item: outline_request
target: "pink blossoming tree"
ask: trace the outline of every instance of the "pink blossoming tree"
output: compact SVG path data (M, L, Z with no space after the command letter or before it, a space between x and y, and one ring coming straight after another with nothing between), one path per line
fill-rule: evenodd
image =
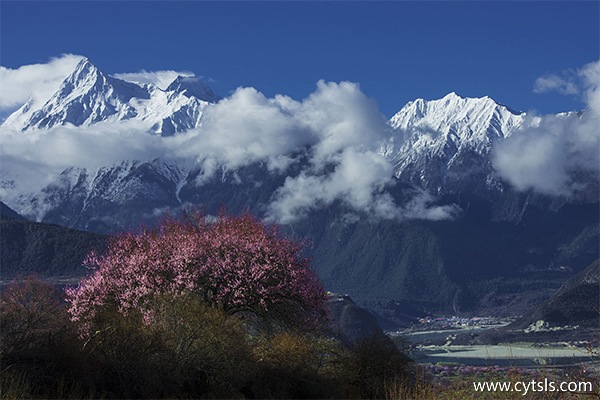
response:
M209 306L216 307L231 315L241 312L250 312L261 318L286 324L301 325L313 322L324 313L324 292L319 280L309 266L309 260L301 254L302 244L282 237L275 227L266 225L250 215L234 216L222 215L213 223L208 223L201 213L193 213L182 221L167 219L156 229L146 230L136 234L124 233L112 239L105 254L90 253L85 263L95 271L77 286L66 291L71 319L80 323L84 335L89 334L94 320L103 310L114 309L124 315L140 312L147 324L153 323L153 304L162 294L174 298L191 295L199 296Z

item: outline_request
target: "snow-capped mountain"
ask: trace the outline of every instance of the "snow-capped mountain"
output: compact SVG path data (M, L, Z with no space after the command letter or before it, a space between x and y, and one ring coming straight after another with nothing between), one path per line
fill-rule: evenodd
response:
M525 114L515 112L489 98L465 98L452 93L441 99L428 101L421 99L410 102L389 120L391 135L380 151L393 165L396 179L439 196L447 194L476 193L486 196L503 191L504 184L494 171L490 158L490 152L495 142L501 141L513 134L525 121ZM38 221L46 220L88 230L92 220L109 218L119 207L148 214L165 207L179 207L187 201L195 204L203 195L198 195L194 183L199 172L192 159L187 165L173 165L160 160L149 162L129 160L92 171L73 166L39 193L22 193L18 187L19 179L6 171L0 175L3 200L23 215ZM107 76L85 58L64 81L61 87L40 110L28 110L26 104L6 121L5 126L21 122L22 129L41 129L69 123L75 125L91 125L108 121L124 121L134 119L147 123L148 131L169 135L200 126L204 109L219 99L204 82L194 77L177 77L164 91L152 84L141 85ZM104 221L97 231L109 231L120 228L121 224ZM261 194L263 208L278 187L267 183L273 189ZM137 212L123 218L135 225ZM67 215L76 212L85 215L73 219ZM276 179L284 180L287 171L283 171ZM274 175L265 173L262 178L272 180ZM240 181L236 171L230 171L236 179ZM155 182L145 186L141 182Z
M476 194L488 199L504 192L508 185L495 173L490 156L494 144L505 140L531 119L489 98L463 98L453 92L438 100L418 99L407 104L388 121L390 135L378 151L393 165L395 178L401 183L411 185L438 196ZM130 82L107 75L84 58L64 80L58 90L41 106L29 101L10 116L2 126L25 130L41 130L63 125L87 126L136 120L144 130L162 135L171 135L201 126L206 110L220 98L198 77L178 76L163 90L155 85ZM194 203L200 198L194 185L199 168L193 155L185 163L178 154L177 161L156 160L152 162L125 160L130 166L126 168L123 164L105 165L98 170L84 169L75 164L44 189L26 193L18 186L25 181L6 168L0 173L0 190L4 201L21 213L36 220L49 220L89 230L89 221L67 222L69 212L83 213L91 219L110 215L115 207L133 208L131 204L149 214L162 207L177 207L188 201ZM263 208L267 206L287 175L293 176L292 171L279 171L276 177L266 173L255 181L271 179L271 190L261 194ZM153 182L158 186L149 191L142 182ZM148 204L142 206L136 199L143 195ZM230 170L231 175L240 181L237 171ZM109 223L102 230L117 229ZM405 201L399 193L397 202ZM281 181L278 186L273 184L277 179Z
M186 176L185 171L178 166L158 160L148 162L126 161L92 170L84 168L68 168L52 183L45 187L41 192L9 199L28 218L39 221L49 221L78 229L103 232L121 229L154 220L159 214L160 210L181 205L177 195Z
M70 75L66 77L58 91L40 108L33 108L31 100L8 117L2 126L24 130L33 129L47 129L57 126L69 124L77 126L87 126L102 122L126 121L134 119L143 123L150 132L165 135L170 135L200 126L203 112L208 105L220 100L205 83L196 77L177 77L164 91L152 84L139 84L118 79L103 73L87 59L82 59Z
M408 130L424 130L439 133L446 136L450 135L459 140L475 142L486 137L493 136L503 138L509 136L512 132L522 121L524 114L514 111L503 105L499 104L489 97L475 98L465 98L453 92L438 100L430 100L418 99L408 103L390 119L390 123L395 129Z
M502 140L512 134L525 121L525 114L515 112L487 97L479 98L462 98L453 92L441 99L428 101L420 99L410 102L388 121L394 133L380 151L394 166L396 177L438 194L460 191L466 188L470 190L478 186L490 187L500 185L500 180L496 179L488 156L494 141ZM59 90L41 107L35 107L33 102L28 102L10 116L2 126L20 130L45 129L67 124L78 126L88 126L100 123L132 120L139 121L146 131L166 136L201 126L206 108L220 99L199 77L179 76L164 91L153 84L141 84L125 81L105 74L87 59L82 59L69 76L65 78Z
M518 113L496 102L489 97L477 98L464 98L454 93L450 93L441 99L428 101L423 99L418 99L407 104L390 119L389 123L394 128L395 133L380 151L394 164L396 176L402 180L406 180L439 194L448 191L461 190L455 186L475 185L485 183L494 184L493 170L488 156L494 142L507 138L525 122L525 113Z

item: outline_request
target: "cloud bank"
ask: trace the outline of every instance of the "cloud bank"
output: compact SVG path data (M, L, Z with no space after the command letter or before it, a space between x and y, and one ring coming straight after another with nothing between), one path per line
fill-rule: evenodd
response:
M374 101L364 95L357 84L349 82L336 83L320 81L312 94L300 101L281 95L268 98L254 88L239 88L228 97L206 109L201 127L168 138L147 134L149 127L139 121L96 124L90 127L61 126L49 130L16 132L1 127L0 153L2 157L0 180L18 182L21 190L40 191L65 169L74 166L92 170L124 160L151 160L159 158L197 167L202 171L195 184L202 185L218 171L231 171L258 162L265 162L270 172L283 174L292 163L299 167L274 193L266 209L266 219L284 223L292 222L317 209L339 203L356 212L364 212L380 218L402 219L419 218L436 220L456 217L461 210L453 206L434 206L435 199L425 192L415 192L412 201L399 206L387 190L394 182L392 165L377 151L390 136L390 127ZM581 169L598 173L600 136L600 60L575 71L567 71L560 75L546 75L535 81L534 90L541 93L551 91L582 96L587 105L586 112L544 116L530 114L522 129L503 142L496 143L492 152L493 165L499 174L519 190L533 190L552 195L569 195L577 186L572 173ZM82 57L69 54L43 64L29 65L16 69L0 68L0 109L19 106L30 98L39 102L50 96ZM165 87L178 75L193 75L187 72L169 70L116 74L118 78ZM9 185L0 189L1 197L11 190Z
M60 57L52 58L47 64L35 64L22 66L16 69L12 69L0 66L0 105L0 110L12 109L13 110L21 106L31 98L34 105L42 105L59 89L60 85L66 76L73 71L75 67L83 57L78 55L66 54Z
M354 212L364 212L377 217L398 219L415 218L440 219L453 217L455 209L431 206L431 200L421 193L416 194L414 202L403 208L399 207L386 189L394 184L392 166L377 150L390 135L390 128L374 101L363 94L357 84L347 82L335 83L320 81L312 94L300 102L282 94L269 99L254 88L238 88L232 95L205 109L201 127L168 138L147 134L149 127L139 121L103 122L87 127L61 126L50 129L19 132L1 129L3 170L0 179L19 181L19 191L39 192L65 169L74 166L91 170L125 160L151 160L157 158L177 162L192 163L203 172L195 184L202 185L218 171L231 171L258 162L265 162L271 172L282 174L294 162L301 169L285 179L285 183L273 193L272 202L267 206L265 218L273 222L290 223L312 211L339 202ZM166 86L180 72L172 71L141 72L115 75L120 78ZM74 62L77 56L64 56ZM0 188L0 194L6 195L6 188Z
M498 173L519 190L531 189L545 194L570 196L580 185L573 177L577 171L599 172L600 156L600 60L586 65L574 74L568 71L563 76L550 75L537 79L535 88L539 91L557 91L564 94L579 94L586 103L586 109L581 113L574 112L555 115L538 116L532 113L524 124L522 129L513 133L507 140L497 143L492 153L494 166Z

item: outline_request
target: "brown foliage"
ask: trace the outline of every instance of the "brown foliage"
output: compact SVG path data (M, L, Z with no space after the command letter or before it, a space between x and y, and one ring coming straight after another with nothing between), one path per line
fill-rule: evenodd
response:
M4 358L9 357L38 348L46 342L52 341L52 336L64 328L67 322L68 318L60 299L53 285L40 280L32 275L8 286L0 295L0 355Z

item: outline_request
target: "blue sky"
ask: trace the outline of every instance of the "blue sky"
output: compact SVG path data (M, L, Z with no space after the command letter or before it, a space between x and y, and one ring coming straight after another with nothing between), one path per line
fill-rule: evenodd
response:
M535 79L548 74L573 75L578 68L599 58L600 40L600 2L540 2L394 2L163 2L159 1L99 2L30 2L1 1L0 6L0 65L11 68L47 61L64 53L84 55L108 74L171 69L192 71L212 80L211 86L224 97L240 86L252 86L270 97L281 92L299 100L315 90L316 82L321 79L337 82L347 80L359 83L363 92L377 101L381 112L389 117L407 102L416 98L437 99L452 91L471 97L488 96L517 110L551 113L582 108L583 104L577 94L533 93Z

